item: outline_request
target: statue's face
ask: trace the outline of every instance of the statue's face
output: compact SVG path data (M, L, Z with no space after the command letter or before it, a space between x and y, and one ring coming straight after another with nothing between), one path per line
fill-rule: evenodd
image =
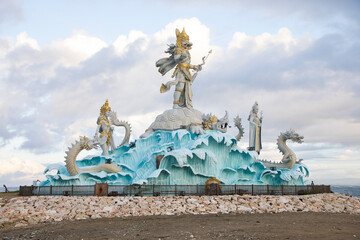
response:
M189 41L184 41L182 44L182 45L185 49L190 50L191 49L193 44Z
M257 115L258 112L258 108L259 110L258 105L255 105L254 110L254 111Z
M106 117L109 117L110 115L110 111L106 111L105 114Z

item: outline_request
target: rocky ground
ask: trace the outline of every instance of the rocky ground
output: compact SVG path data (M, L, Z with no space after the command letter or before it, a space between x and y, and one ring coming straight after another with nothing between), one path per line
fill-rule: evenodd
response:
M163 238L176 239L193 238L204 239L217 237L224 238L268 238L276 237L279 229L286 229L283 236L291 237L289 228L297 229L297 233L304 231L301 236L307 236L312 239L326 233L332 234L340 240L340 235L335 235L341 233L349 237L356 238L360 237L360 198L352 197L341 194L318 194L316 195L294 196L250 196L228 195L224 196L146 197L67 197L61 196L57 197L35 196L30 197L0 198L0 237L19 238L25 238L29 237L42 239L61 238L69 239L67 235L59 233L67 229L66 234L75 234L72 238L78 238L77 235L87 238L97 238L98 234L107 234L105 238L110 239L118 238L123 234L127 235L124 239L139 238ZM74 220L82 220L74 224ZM251 228L255 235L251 235Z
M0 230L0 239L153 239L157 240L162 239L307 239L360 239L360 214L332 213L296 213L284 213L272 214L268 213L260 214L215 214L211 215L147 216L116 218L105 218L93 220L91 219L75 221L50 222L18 228L12 227L6 227Z

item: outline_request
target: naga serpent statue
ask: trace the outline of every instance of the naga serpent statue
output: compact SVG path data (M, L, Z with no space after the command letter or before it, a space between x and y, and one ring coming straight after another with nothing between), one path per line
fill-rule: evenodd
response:
M285 169L289 169L293 168L296 163L300 163L304 159L297 160L297 158L294 152L286 145L286 141L288 140L292 140L293 142L302 143L304 138L305 137L301 136L292 129L290 129L285 132L280 134L277 140L277 144L280 152L284 155L281 161L282 162L273 162L265 160L259 160L264 166L268 168Z
M98 119L98 127L94 138L90 139L84 136L82 137L69 147L65 157L66 168L70 175L74 176L80 173L89 172L96 172L100 171L113 172L120 172L122 171L120 167L113 163L107 163L94 166L86 168L79 168L76 163L76 158L79 153L84 149L89 150L96 148L101 147L103 151L102 155L109 158L109 150L111 147L111 154L117 148L129 142L131 130L130 124L124 121L119 121L117 117L116 112L112 111L108 104L108 100L106 100L106 103L102 106L100 111L100 115ZM113 126L121 126L125 128L125 134L124 138L119 146L115 147L113 136Z

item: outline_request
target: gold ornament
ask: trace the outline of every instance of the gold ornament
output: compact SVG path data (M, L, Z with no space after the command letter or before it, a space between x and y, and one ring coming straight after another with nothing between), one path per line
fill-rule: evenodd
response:
M203 129L208 130L212 130L212 126L210 126L218 120L219 119L215 116L210 116L212 117L208 120L204 120L203 123Z
M111 111L111 107L109 107L108 100L106 100L105 104L101 107L100 112L101 115L105 115L106 112Z
M185 29L184 27L181 33L177 28L176 31L176 36L177 38L176 43L177 47L181 48L183 47L182 44L184 42L189 41L189 36L186 34Z

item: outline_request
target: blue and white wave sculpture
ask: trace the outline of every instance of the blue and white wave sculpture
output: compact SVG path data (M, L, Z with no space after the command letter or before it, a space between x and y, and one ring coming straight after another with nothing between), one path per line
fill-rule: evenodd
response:
M70 175L65 166L61 164L50 164L45 171L47 179L39 185L43 186L50 185L56 186L73 185L89 185L106 182L111 185L146 184L169 185L203 185L208 179L213 177L219 180L223 184L227 185L240 184L247 185L251 184L262 185L305 185L304 177L309 175L307 167L301 163L297 163L290 169L277 169L265 167L263 163L255 159L250 152L241 150L237 145L237 140L228 134L213 130L206 130L204 134L196 135L185 129L170 131L156 131L147 137L138 139L135 144L120 146L110 156L113 162L123 171L115 173L110 173L105 171L91 172L81 172L74 176ZM89 156L81 160L77 160L76 164L79 169L92 167L106 164L106 158L102 156ZM156 156L163 156L157 168ZM53 170L58 170L54 176L48 173Z

